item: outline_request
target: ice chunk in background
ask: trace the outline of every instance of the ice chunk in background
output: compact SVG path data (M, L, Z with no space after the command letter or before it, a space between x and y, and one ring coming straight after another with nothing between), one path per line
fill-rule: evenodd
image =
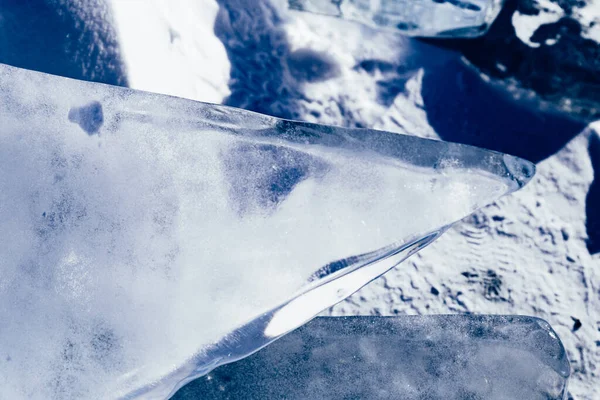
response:
M518 158L468 146L370 130L348 129L287 121L237 109L54 76L0 65L0 341L0 399L166 398L186 382L222 364L247 356L363 286L436 238L446 227L478 208L522 187L534 173L534 165Z
M503 4L503 0L287 0L289 9L327 15L350 20L374 27L395 30L405 35L427 37L476 37L484 34L497 16Z
M447 316L364 317L319 317L255 354L241 361L221 367L183 388L174 396L172 400L269 399L350 399L455 400L474 399L497 400L516 399L539 400L562 400L566 395L570 366L563 345L551 327L544 320L522 316Z

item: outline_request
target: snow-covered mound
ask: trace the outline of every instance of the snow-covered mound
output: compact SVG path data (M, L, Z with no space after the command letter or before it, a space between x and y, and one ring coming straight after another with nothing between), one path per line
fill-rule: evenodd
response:
M88 80L116 85L128 85L122 61L114 25L112 22L110 5L103 0L33 0L23 1L0 1L0 63L6 64L78 79Z
M219 6L213 1L179 0L175 1L137 0L112 0L112 8L115 24L119 37L119 43L127 71L129 86L155 92L209 102L218 103L229 93L227 83L229 75L229 64L223 45L213 33L214 20Z

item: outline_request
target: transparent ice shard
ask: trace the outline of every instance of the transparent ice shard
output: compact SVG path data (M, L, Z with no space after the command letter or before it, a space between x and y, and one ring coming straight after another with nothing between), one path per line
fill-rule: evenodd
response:
M510 399L545 400L561 400L566 397L570 366L563 346L557 335L544 320L523 316L447 316L431 316L318 318L244 360L221 367L183 388L174 396L172 400L277 399L299 400L344 399L460 400L469 399L501 400Z
M358 22L373 27L394 30L410 36L433 37L476 37L484 34L500 12L504 0L288 0L289 9L332 16Z
M533 164L515 157L467 146L371 130L338 128L282 120L237 109L54 76L0 65L0 358L0 399L166 398L185 383L219 365L242 358L302 324L394 266L438 237L448 226L482 206L523 186L535 172Z

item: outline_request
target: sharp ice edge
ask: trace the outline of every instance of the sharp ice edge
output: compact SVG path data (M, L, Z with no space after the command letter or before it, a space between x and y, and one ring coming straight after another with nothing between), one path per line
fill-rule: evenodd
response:
M380 276L432 242L448 229L443 226L440 230L410 241L403 245L394 245L371 254L362 255L351 261L344 260L347 267L337 270L329 270L321 276L319 273L319 279L284 304L264 314L226 336L217 343L205 349L184 367L163 379L167 382L178 382L170 394L165 396L154 388L147 387L130 394L127 398L146 398L150 392L156 398L169 398L186 384L208 373L219 366L240 360L268 345L280 337L311 319L321 311L343 300L366 284ZM164 389L171 387L165 384Z
M272 398L301 399L350 398L371 399L376 398L450 400L461 400L467 398L494 400L506 399L561 400L566 396L570 367L565 350L558 336L545 321L532 317L512 316L439 315L435 316L362 317L322 317L316 319L263 350L235 364L220 368L209 375L207 379L199 379L174 396L174 400L183 400L201 397L205 399L217 400L227 398Z
M503 0L471 0L445 1L421 0L288 0L288 7L292 10L302 11L332 16L359 22L373 27L394 30L410 36L433 37L476 37L484 34L497 16L503 4Z
M234 343L241 358L304 322L397 264L455 221L525 184L534 170L530 163L501 154L467 146L370 130L348 129L280 120L247 111L103 85L72 80L0 65L0 243L0 317L3 323L0 333L0 398L33 399L118 398L143 393L140 397L164 398L183 381L228 360ZM526 165L516 177L514 165Z

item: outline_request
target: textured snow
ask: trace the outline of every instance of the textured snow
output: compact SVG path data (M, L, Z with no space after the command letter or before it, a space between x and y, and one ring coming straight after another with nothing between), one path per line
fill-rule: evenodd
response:
M575 18L579 21L583 28L582 36L593 40L600 44L600 1L596 0L588 0L582 7L577 9L575 13Z
M595 400L600 394L597 389L600 348L599 255L591 255L586 247L586 198L594 173L588 152L589 130L571 140L563 149L540 163L537 178L521 193L507 197L454 227L440 240L407 263L385 275L330 312L336 315L363 314L384 315L456 312L525 314L542 317L549 321L565 343L573 368L570 389L572 398ZM267 113L344 126L365 126L429 137L439 136L430 123L431 107L422 97L438 95L438 109L443 110L447 101L469 107L468 95L472 82L460 78L469 72L445 67L459 61L456 54L431 48L416 41L314 16L296 16L280 23L263 1L253 7L246 2L221 0L215 33L227 47L231 68L230 95L225 102ZM462 92L448 93L429 85L423 90L423 81L434 77L441 82L455 82ZM520 121L512 113L503 116L507 132ZM532 146L545 141L541 128L531 125L541 136L525 137ZM446 124L457 124L457 130L469 131L469 121L442 120ZM246 7L235 22L231 20L231 9ZM508 101L500 92L492 100L501 103ZM484 125L480 135L487 135Z
M513 14L512 19L513 25L515 28L517 36L522 42L532 47L540 47L540 43L535 43L530 40L536 31L541 25L555 22L561 19L565 14L563 9L555 3L549 0L541 0L536 3L542 10L536 15L528 15L517 11ZM554 42L547 42L546 44L550 45Z

